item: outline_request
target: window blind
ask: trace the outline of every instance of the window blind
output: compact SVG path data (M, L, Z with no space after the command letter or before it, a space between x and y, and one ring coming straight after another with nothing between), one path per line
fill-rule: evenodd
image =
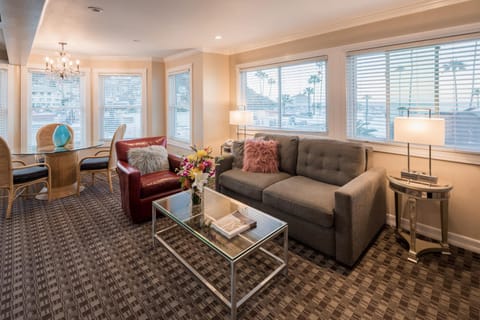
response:
M168 78L168 129L169 137L175 140L187 143L191 143L191 114L192 110L191 103L191 74L190 69L173 73L169 73Z
M461 150L480 151L480 38L390 50L357 54L350 54L347 58L348 136L355 139L387 141L393 141L393 119L398 116L406 116L408 108L427 108L431 110L432 116L444 118L446 123L446 136L445 143L449 148Z
M47 124L55 122L69 124L74 130L74 136L75 142L83 142L85 135L85 119L84 93L81 89L81 81L80 76L74 76L61 80L39 71L29 71L30 79L29 120L27 144L33 146L36 142L36 133L39 128Z
M7 97L8 93L7 78L8 72L4 69L0 69L0 136L8 142L8 110Z
M254 123L251 127L258 128L280 130L323 132L327 131L326 118L327 109L326 102L326 60L323 56L314 59L294 61L278 64L240 70L241 95L240 99L247 110L253 111L254 117Z
M100 113L102 114L102 140L111 140L116 129L122 124L126 124L127 127L124 138L137 138L142 136L142 114L143 98L142 75L136 74L101 74L100 79L102 90L102 100Z

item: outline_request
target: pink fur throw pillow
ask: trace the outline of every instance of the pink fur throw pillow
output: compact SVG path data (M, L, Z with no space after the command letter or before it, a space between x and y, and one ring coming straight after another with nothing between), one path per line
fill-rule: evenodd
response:
M261 140L253 139L251 140L246 140L244 147L243 171L253 172L268 173L278 173L278 168L279 164L278 157L278 141L272 140Z

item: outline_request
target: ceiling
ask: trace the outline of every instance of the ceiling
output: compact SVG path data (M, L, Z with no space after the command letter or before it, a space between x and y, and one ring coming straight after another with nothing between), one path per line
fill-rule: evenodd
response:
M1 26L10 63L19 64L26 64L25 54L29 55L31 51L27 43L20 47L14 44L15 40L29 38L31 50L38 53L59 50L58 41L68 42L66 50L81 56L117 56L162 58L182 51L194 49L230 54L357 25L461 2L462 0L272 0L69 0L0 0ZM103 11L99 13L89 10L89 6L101 7ZM223 37L219 41L214 38L219 35ZM36 32L31 33L33 27Z

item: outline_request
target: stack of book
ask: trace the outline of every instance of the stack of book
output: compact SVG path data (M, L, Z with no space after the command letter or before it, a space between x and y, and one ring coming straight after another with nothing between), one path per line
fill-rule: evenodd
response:
M238 210L235 211L213 222L211 226L218 232L227 238L230 239L243 232L252 228L256 228L256 221L252 219Z

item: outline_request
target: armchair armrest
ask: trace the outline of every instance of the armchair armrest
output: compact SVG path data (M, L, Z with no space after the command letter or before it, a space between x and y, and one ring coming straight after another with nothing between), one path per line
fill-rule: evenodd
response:
M385 223L386 215L386 172L384 168L372 168L358 176L340 188L335 193L335 221L336 243L336 260L349 266L353 266L357 260L370 243L375 237Z
M121 183L123 196L122 197L122 201L127 201L133 204L138 203L140 196L140 179L141 175L140 171L136 168L130 165L126 162L119 160L117 162L117 171L119 178L124 183Z
M219 176L224 172L232 169L234 156L231 154L230 154L220 157L216 157L215 161L217 164L215 168L215 188L218 192L219 188Z
M182 158L179 156L172 154L168 154L168 159L169 163L170 171L175 172L176 172L176 169L179 169L181 164Z
M110 153L110 148L107 148L100 150L95 153L94 155L97 156L102 153L108 153L106 154Z

